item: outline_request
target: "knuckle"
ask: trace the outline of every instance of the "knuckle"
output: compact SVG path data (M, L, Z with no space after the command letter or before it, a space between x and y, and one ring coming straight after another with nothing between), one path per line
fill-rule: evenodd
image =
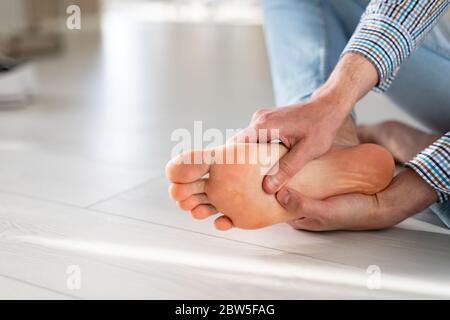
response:
M258 117L269 111L270 110L265 108L262 108L258 109L254 112L253 117Z
M272 121L273 117L273 113L269 112L265 112L258 116L257 120L256 122L260 124L267 124Z

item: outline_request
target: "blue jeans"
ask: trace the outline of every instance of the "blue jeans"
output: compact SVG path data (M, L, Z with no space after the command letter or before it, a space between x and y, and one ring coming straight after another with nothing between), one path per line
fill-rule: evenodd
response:
M365 0L261 0L264 16L264 29L277 105L286 105L305 100L326 81L337 62L341 53L356 27L369 1ZM444 134L450 130L450 22L441 19L422 44L403 65L394 82L385 94L397 105L417 120L435 132ZM450 228L450 202L443 204L435 204L431 206L432 211Z

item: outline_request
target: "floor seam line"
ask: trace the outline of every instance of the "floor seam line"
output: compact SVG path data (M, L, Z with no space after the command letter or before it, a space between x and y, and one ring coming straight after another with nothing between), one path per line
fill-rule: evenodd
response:
M158 179L160 179L164 176L158 176L151 178L144 181L132 187L126 189L114 194L104 198L82 207L80 208L86 209L90 209L95 206L102 203L114 198L115 198L125 193L127 193L137 189L144 186L148 183L152 181Z
M209 234L179 227L156 222L149 221L124 215L101 210L92 208L93 205L86 207L79 206L72 204L54 201L55 200L44 199L26 194L15 192L5 191L0 189L0 193L10 194L24 197L29 199L41 201L51 204L55 204L70 207L76 209L85 210L88 212L99 213L119 217L121 218L159 226L191 233L198 234L212 238L221 239L243 244L250 245L266 249L275 250L279 252L291 254L304 257L318 261L332 264L342 266L350 267L354 267L354 266L346 264L334 262L317 258L307 255L272 247L265 246L249 242L242 241L214 235ZM144 185L150 181L162 177L156 177L142 183L141 185L132 188L139 188L142 184ZM106 201L107 199L103 200Z
M61 205L70 207L74 208L83 209L83 206L79 206L74 204L56 200L49 199L47 198L43 198L25 193L18 192L14 191L10 191L2 189L0 189L0 194L2 193L6 195L11 195L18 196L33 200L41 201L58 205Z
M265 246L249 242L213 235L180 227L168 225L162 223L154 222L132 217L124 216L120 214L113 213L95 209L89 209L89 211L105 214L128 219L158 226L182 231L201 235L213 238L225 240L247 245L249 245L261 248L266 249L277 251L283 253L292 254L298 256L304 257L312 260L326 263L338 266L342 266L356 268L352 265L344 264L326 260L321 259L311 256L292 251L289 251L277 248Z
M51 292L57 294L62 295L66 297L78 300L80 300L80 298L76 296L71 295L63 292L36 284L25 280L20 279L10 276L4 274L0 274L0 277L10 280L14 281L31 286L37 288Z

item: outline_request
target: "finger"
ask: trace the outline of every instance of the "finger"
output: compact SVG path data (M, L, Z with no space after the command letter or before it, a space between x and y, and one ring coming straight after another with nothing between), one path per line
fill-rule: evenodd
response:
M389 210L388 215L384 209L380 207L379 201L377 195L370 196L359 194L348 194L331 197L325 200L331 209L323 212L323 219L328 222L327 224L336 226L335 228L350 230L357 230L378 229L393 225L392 220L395 216L395 210ZM400 220L395 223L402 221Z
M302 218L291 221L288 224L297 230L316 231L321 231L326 230L323 228L323 224L321 224L318 220L309 218Z
M220 216L222 217L217 218L214 223L216 229L220 230L221 231L225 231L230 229L234 227L233 226L232 220L225 216Z
M348 194L331 197L324 200L318 200L308 199L292 189L282 188L277 195L277 199L283 207L297 217L291 225L298 229L315 231L334 230L340 229L345 230L357 230L378 229L392 225L385 221L386 215L379 209L376 196L369 196L358 194ZM386 216L391 220L392 211Z
M187 211L189 211L202 204L209 204L210 202L206 195L207 194L194 194L185 200L177 202L178 207L182 210Z
M278 201L287 211L293 214L296 218L289 223L294 229L301 230L317 231L330 230L330 226L325 223L327 220L323 219L323 215L329 211L329 207L326 202L312 199L303 196L291 189L286 188L282 188L276 195Z
M249 127L244 129L239 132L227 141L230 143L257 143L259 138L257 134L257 130L252 126Z
M190 211L192 218L200 220L205 219L219 212L218 211L213 205L208 204L206 205L203 204L196 207Z
M276 194L277 200L284 209L292 214L296 220L297 219L319 218L322 212L329 209L325 202L318 200L311 199L303 196L294 190L284 187Z
M302 229L298 227L301 222L301 220L303 220L307 217L299 217L301 218L297 218L293 220L287 222L287 224L291 226L292 228L297 229L295 230Z
M276 193L280 188L286 184L288 180L294 176L299 171L310 161L314 158L311 144L304 140L298 143L277 162L269 171L263 181L263 188L267 193L272 194Z
M268 125L258 124L260 125L254 125L240 131L234 136L227 141L230 143L261 143L275 141L282 141L282 137L280 137L279 129L274 128Z

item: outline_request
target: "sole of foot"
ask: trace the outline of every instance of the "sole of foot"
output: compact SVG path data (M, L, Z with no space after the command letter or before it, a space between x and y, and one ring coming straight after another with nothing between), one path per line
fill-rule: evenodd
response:
M203 219L219 213L223 214L215 220L215 227L220 230L227 230L233 227L245 229L256 229L279 223L291 221L296 217L284 210L273 195L266 194L262 188L262 180L267 172L288 150L280 144L230 144L212 149L187 152L171 160L166 167L166 176L172 182L168 192L182 210L189 211L194 218ZM393 176L395 167L394 161L390 153L382 147L374 144L361 144L347 147L337 144L326 154L310 162L288 182L287 186L310 198L321 199L336 195L350 193L374 194L384 189L390 182Z

